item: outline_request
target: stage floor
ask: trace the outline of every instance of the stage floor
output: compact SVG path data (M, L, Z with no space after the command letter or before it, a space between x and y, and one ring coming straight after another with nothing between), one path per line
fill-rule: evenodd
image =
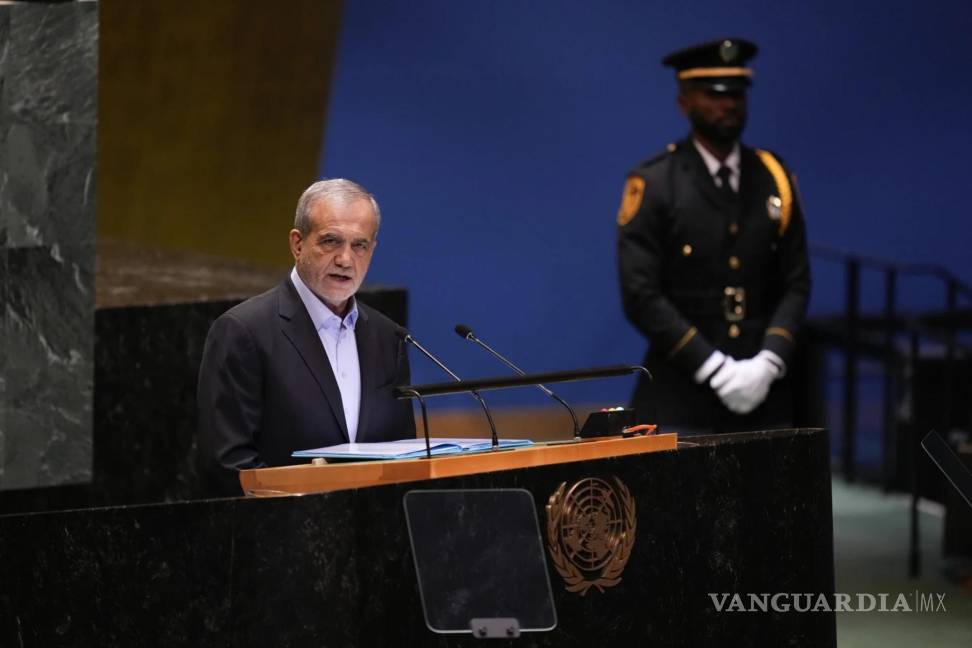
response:
M943 513L940 505L923 503L920 510L922 577L916 580L907 578L909 496L905 494L885 494L877 487L846 483L837 476L832 481L836 580L837 591L848 593L890 593L889 602L900 592L910 596L916 590L925 593L944 593L947 612L843 612L837 614L837 637L840 648L892 648L931 645L937 648L964 647L972 646L972 590L950 582L944 576L945 564L942 557Z

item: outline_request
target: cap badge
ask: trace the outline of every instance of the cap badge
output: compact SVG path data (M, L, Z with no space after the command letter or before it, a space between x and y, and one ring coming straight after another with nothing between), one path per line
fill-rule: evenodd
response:
M772 195L767 198L766 204L768 216L772 221L778 221L781 219L782 211L782 201L780 197Z
M727 64L734 62L737 58L739 56L740 50L739 46L731 40L724 40L719 47L719 55L722 61Z

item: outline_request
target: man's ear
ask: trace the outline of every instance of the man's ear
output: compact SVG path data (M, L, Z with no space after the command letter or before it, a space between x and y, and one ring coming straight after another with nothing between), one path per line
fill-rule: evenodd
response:
M677 104L683 115L688 115L689 105L688 107L689 102L688 99L684 93L680 91L677 97Z
M302 236L298 229L292 229L289 233L289 246L295 261L299 260L302 244Z

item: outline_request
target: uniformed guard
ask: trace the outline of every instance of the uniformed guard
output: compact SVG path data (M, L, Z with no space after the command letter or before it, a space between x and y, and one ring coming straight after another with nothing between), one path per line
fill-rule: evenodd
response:
M655 380L640 379L632 399L641 420L656 419L666 429L688 433L752 430L790 425L792 417L792 397L786 377L796 335L805 316L810 286L804 219L793 175L776 154L740 144L747 114L747 92L754 74L748 63L757 53L756 45L743 39L726 38L690 47L667 56L661 63L675 69L678 82L678 105L692 127L688 139L669 145L665 152L636 166L628 175L618 215L618 255L623 304L628 319L651 341L645 361Z

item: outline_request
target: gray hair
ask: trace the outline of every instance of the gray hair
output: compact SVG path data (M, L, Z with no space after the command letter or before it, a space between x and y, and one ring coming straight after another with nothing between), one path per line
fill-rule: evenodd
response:
M371 203L376 219L375 237L381 224L381 215L379 206L374 196L362 186L350 180L339 178L331 178L318 181L309 186L303 193L298 201L294 223L294 229L298 230L302 236L308 235L311 230L310 216L313 208L319 201L333 201L341 205L345 205L359 199L368 199Z

